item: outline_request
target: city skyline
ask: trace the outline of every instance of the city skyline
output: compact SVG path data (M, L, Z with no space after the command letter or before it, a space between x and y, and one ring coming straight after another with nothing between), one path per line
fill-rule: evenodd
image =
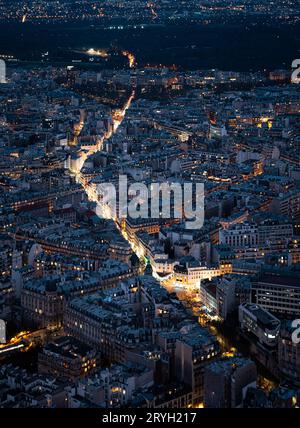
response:
M0 1L0 121L0 408L53 409L98 409L105 423L137 424L139 413L144 422L148 409L150 423L168 423L171 409L184 409L182 423L200 423L200 409L216 409L299 408L300 394L300 61L299 43L300 3L294 0L282 0L275 2L250 0L176 1L107 1Z

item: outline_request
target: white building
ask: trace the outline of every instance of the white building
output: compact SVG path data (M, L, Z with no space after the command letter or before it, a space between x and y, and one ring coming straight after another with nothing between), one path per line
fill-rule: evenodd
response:
M241 329L245 332L253 335L257 338L260 343L269 347L277 346L280 327L280 321L274 316L266 310L258 305L246 303L239 306L239 320Z

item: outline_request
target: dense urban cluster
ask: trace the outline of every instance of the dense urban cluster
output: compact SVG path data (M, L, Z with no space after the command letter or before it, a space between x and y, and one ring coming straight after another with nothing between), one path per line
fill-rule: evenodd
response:
M229 1L221 0L180 0L176 1L166 0L122 0L104 0L99 1L77 0L73 1L67 0L56 1L52 0L37 0L31 1L23 0L0 1L1 20L27 22L48 22L59 21L63 22L74 21L95 21L104 25L112 25L117 24L130 25L175 23L187 21L188 22L208 24L215 23L232 23L238 19L243 19L250 16L259 20L267 16L269 21L286 22L299 22L299 3L295 0L279 0L275 2L254 0L233 0Z
M133 67L121 70L83 70L75 66L8 67L7 82L0 85L0 318L6 321L6 337L0 348L0 407L145 407L298 407L300 398L300 345L293 340L294 320L300 318L300 108L299 85L291 82L291 70L275 70L271 72L178 71L161 67L140 69ZM126 176L129 183L205 183L204 227L187 229L185 217L134 218L113 216L99 189L104 182L118 185L120 175ZM222 7L222 2L203 2L202 8ZM159 15L171 4L159 1ZM59 4L46 1L50 8ZM87 8L92 3L78 2ZM171 209L176 203L170 198ZM40 7L44 2L32 2Z

